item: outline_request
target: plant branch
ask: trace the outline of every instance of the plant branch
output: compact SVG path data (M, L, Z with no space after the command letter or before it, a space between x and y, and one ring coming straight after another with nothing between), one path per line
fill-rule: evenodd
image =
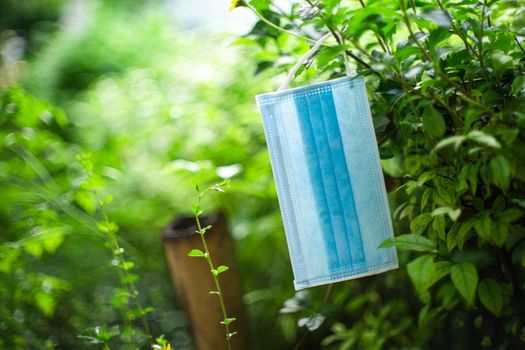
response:
M119 274L121 281L124 285L129 285L130 294L140 314L140 316L145 332L150 339L153 339L147 319L145 317L145 312L138 298L139 293L133 282L130 274L128 270L125 266L127 262L121 252L121 248L117 238L116 233L110 223L109 216L105 207L105 203L101 198L97 190L95 188L93 191L100 208L107 227L107 232L112 244L113 255L117 260L119 264Z
M222 313L226 336L228 350L232 350L232 344L231 339L234 333L231 333L229 325L230 321L225 304L222 290L219 279L219 273L216 269L213 263L209 249L205 238L206 228L203 228L200 219L200 214L198 211L194 211L194 215L198 230L204 250L204 257L207 262L211 272L216 290L214 294L217 294L219 301L220 308ZM196 205L200 207L201 200L203 196L213 188L213 186L208 188L202 192L199 192Z

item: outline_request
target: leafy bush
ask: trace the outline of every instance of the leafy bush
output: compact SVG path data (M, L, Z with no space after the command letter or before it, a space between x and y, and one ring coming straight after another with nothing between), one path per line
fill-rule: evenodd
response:
M247 6L264 17L242 41L259 46L259 70L271 69L275 73L289 68L285 56L296 56L307 49L298 44L290 45L289 40L299 41L307 34L317 37L327 32L335 33L334 43L325 45L296 80L324 79L344 75L342 55L346 54L360 75L366 76L373 118L385 172L393 179L395 185L391 194L397 237L382 244L416 252L403 256L405 268L422 305L416 320L421 328L432 327L435 334L453 334L461 339L442 337L425 339L425 347L453 343L460 348L481 345L502 348L519 348L525 340L524 298L525 234L523 214L525 207L525 113L525 45L524 41L525 1L414 1L376 0L343 2L338 0L312 1L293 6L291 13L284 13L267 1L236 2L236 6ZM339 343L342 349L357 344L364 349L363 333L355 335L364 319L346 329L341 325L334 326L335 335L326 339L325 344ZM394 307L395 300L388 293L383 297L387 306ZM396 340L386 339L378 348L392 346ZM300 39L293 39L277 26L291 31ZM268 19L276 26L266 27ZM382 327L379 320L374 327Z

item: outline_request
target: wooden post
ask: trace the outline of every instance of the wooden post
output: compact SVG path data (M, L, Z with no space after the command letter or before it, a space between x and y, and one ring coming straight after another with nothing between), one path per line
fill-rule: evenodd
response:
M218 350L227 349L224 326L220 322L223 318L217 295L209 294L215 287L211 273L205 259L186 256L191 249L203 249L200 236L196 232L195 219L191 217L181 217L176 219L163 229L162 234L167 259L181 305L188 318L195 350ZM233 350L239 350L250 349L248 320L245 312L237 269L233 256L233 242L228 232L224 216L220 213L201 217L203 227L210 225L214 227L206 233L206 239L209 251L215 266L223 265L230 266L229 270L219 275L228 316L238 318L230 326L232 332L239 332L232 337Z

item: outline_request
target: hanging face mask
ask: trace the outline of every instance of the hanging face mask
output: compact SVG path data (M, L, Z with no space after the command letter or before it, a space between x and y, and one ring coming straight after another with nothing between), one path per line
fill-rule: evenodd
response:
M347 77L283 91L297 70L323 42L324 36L298 63L290 73L288 80L282 85L280 91L257 96L257 102L261 112L289 248L294 273L296 290L318 285L351 279L379 273L399 267L395 248L383 249L378 247L384 240L393 237L392 226L376 141L367 98L364 79L360 77Z

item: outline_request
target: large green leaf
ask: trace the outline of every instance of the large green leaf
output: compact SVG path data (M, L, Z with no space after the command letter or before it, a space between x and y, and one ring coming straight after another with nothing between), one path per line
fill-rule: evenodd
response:
M503 190L507 190L509 186L510 180L511 170L510 165L507 159L503 155L498 155L491 160L490 164L490 168L492 173L494 184L503 189Z
M472 263L466 262L462 262L451 267L451 278L454 285L460 294L466 300L468 305L472 306L474 302L475 294L478 282L478 276L477 271L475 267Z
M404 234L396 237L385 241L378 247L383 248L389 248L394 246L400 249L418 251L436 252L436 246L434 242L420 235L414 234Z
M433 255L424 255L417 258L411 262L407 264L407 271L410 278L417 292L421 295L425 293L428 289L442 277L444 276L443 271L443 266L437 266L433 259Z
M488 278L483 279L479 285L478 291L478 295L481 301L486 308L495 315L499 316L501 312L503 304L503 298L501 288L495 280Z
M436 138L441 138L444 134L446 129L446 125L442 115L439 111L435 109L432 105L428 105L425 109L422 116L423 126L426 131L431 135Z
M458 229L451 229L447 237L447 248L450 253L456 246L461 250L465 242L468 239L475 221L472 219L464 223L459 223L454 227Z
M478 235L483 239L488 241L490 240L491 232L492 222L489 216L490 215L485 214L480 218L475 221L474 226L475 229Z
M492 234L491 238L496 245L500 247L504 245L507 239L508 235L508 224L505 223L500 221L495 221L493 225Z
M416 234L420 234L425 230L432 220L432 217L430 213L423 213L415 218L410 225L412 233L413 232Z

